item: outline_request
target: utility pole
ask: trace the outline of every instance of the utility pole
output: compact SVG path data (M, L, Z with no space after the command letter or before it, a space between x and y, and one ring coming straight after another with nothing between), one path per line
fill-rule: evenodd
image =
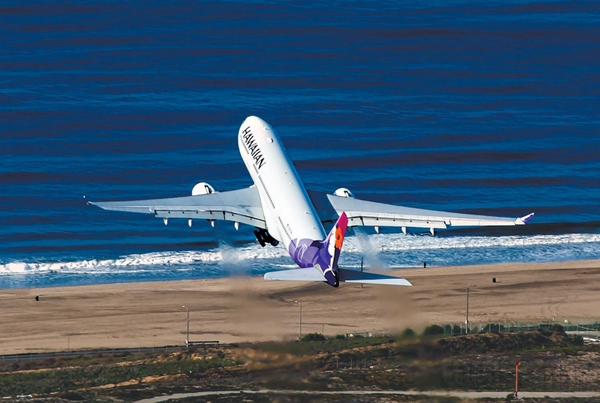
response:
M186 306L182 306L182 308L186 309L186 339L185 341L186 347L189 346L189 308Z
M466 288L466 318L465 322L466 326L466 332L464 333L469 333L469 301L470 289L471 287L475 287L477 285L472 285Z
M362 274L363 270L364 257L361 257L361 272ZM364 288L364 283L361 283L361 288Z
M468 333L469 315L469 297L470 287L467 287L466 290L466 322L465 320L466 328L466 333Z
M298 304L299 304L299 334L298 339L300 342L302 335L302 303L296 300L294 302Z

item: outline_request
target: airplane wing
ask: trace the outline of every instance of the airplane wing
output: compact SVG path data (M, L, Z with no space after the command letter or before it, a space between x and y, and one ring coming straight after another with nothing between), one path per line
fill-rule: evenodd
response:
M339 282L385 285L390 285L413 286L410 282L403 278L385 275L377 273L363 272L339 268ZM326 282L322 272L315 268L311 267L308 268L285 270L269 272L264 275L265 280L300 281L309 281Z
M191 196L171 198L127 201L88 202L88 204L97 206L105 210L129 212L152 214L157 217L163 218L166 223L169 218L206 219L210 221L215 220L226 220L250 225L259 228L267 229L258 191L252 186L248 188L230 191Z
M308 191L310 196L322 222L335 222L340 213L345 212L348 218L348 226L373 226L377 231L381 226L400 227L406 234L407 228L424 228L434 233L435 229L450 229L456 227L503 226L524 225L533 217L534 213L518 218L512 218L465 214L421 209L361 200L351 197L343 197L321 192Z

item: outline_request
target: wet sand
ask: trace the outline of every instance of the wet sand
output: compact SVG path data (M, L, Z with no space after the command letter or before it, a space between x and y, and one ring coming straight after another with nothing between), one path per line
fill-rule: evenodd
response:
M405 277L413 283L413 287L342 285L337 289L319 283L267 282L260 278L232 278L212 280L137 283L53 288L0 290L0 354L102 348L163 346L184 343L186 338L186 305L189 309L190 341L217 340L223 343L233 342L295 339L299 332L299 300L302 304L302 333L318 332L328 335L358 332L391 333L409 327L419 330L432 323L459 323L465 321L466 288L470 287L469 320L474 323L535 323L539 321L586 322L600 319L600 260L555 263L490 265L394 270L393 274Z

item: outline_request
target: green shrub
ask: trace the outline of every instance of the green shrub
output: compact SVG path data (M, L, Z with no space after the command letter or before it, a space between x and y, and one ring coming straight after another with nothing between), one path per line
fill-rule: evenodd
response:
M444 333L444 331L442 327L434 324L434 325L427 326L423 332L423 335L426 336L440 335Z
M326 340L325 336L319 333L309 333L301 338L301 341L307 342L308 341L322 341Z
M401 334L400 336L403 338L412 338L416 336L415 331L410 328L406 328Z
M564 332L564 327L561 325L557 323L553 323L550 327L549 329L553 331Z

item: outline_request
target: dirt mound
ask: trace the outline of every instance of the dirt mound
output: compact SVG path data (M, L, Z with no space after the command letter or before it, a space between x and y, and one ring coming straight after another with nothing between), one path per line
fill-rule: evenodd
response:
M449 352L453 354L470 353L484 353L489 351L502 352L506 352L524 350L529 350L537 348L564 347L574 344L574 340L567 335L564 331L542 330L510 333L490 333L462 335L439 340L438 344L443 347Z

